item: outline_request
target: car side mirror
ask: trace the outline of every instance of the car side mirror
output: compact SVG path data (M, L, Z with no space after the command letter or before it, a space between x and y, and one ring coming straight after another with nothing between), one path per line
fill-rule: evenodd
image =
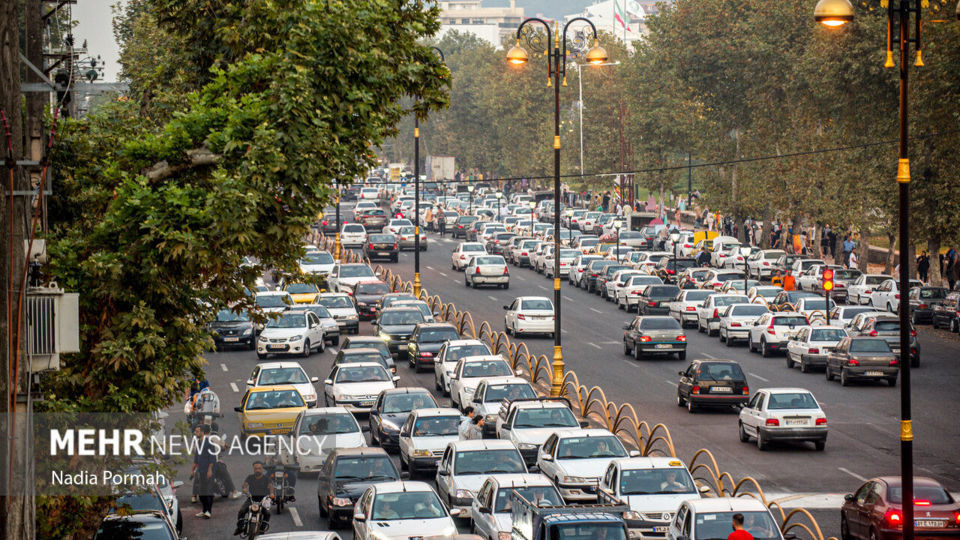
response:
M406 471L404 471L400 473L400 479L402 480L406 480L410 479L410 473Z
M708 493L712 490L711 489L708 485L700 485L698 488L699 493L704 494Z
M246 381L246 385L248 386L252 386L254 385L254 381L253 379L249 379Z
M180 487L184 485L184 482L179 480L172 482L171 486L175 489Z
M482 506L478 509L480 513L489 514L491 513L491 509L490 508L485 506Z
M579 423L580 427L583 428L589 428L590 424L589 421L585 420L581 420Z
M333 383L332 379L325 379L324 382L325 385L332 385Z
M543 454L540 456L543 461L553 461L553 456L548 454Z
M844 500L847 501L852 501L855 499L855 495L851 493L849 493L844 495Z
M240 407L234 407L235 412L242 412L242 408Z
M504 305L503 308L504 310L508 310L510 308L506 305Z
M313 383L319 382L319 378L315 376L313 378L312 376L310 380L312 384Z
M641 452L638 450L630 450L628 453L629 457L639 457L641 456Z
M449 470L441 468L441 469L438 470L437 474L440 476L449 476Z
M395 376L391 378L394 383L398 383L400 381L400 377L398 376Z
M457 517L461 515L462 511L463 510L456 508L454 508L449 511L449 515L452 517Z
M353 517L354 521L362 522L366 521L366 517L365 514L359 513L355 513Z

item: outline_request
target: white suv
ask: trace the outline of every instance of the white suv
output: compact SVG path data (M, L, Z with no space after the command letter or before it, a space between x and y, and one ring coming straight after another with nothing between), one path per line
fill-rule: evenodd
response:
M441 459L436 476L436 483L440 497L452 508L461 509L460 517L469 517L474 499L487 476L491 474L524 474L528 471L517 448L508 440L462 440L449 443Z
M557 432L548 437L539 452L537 464L540 471L554 482L566 502L585 502L596 501L599 480L612 459L629 457L620 439L605 429L580 429ZM630 452L631 457L638 456L639 452Z

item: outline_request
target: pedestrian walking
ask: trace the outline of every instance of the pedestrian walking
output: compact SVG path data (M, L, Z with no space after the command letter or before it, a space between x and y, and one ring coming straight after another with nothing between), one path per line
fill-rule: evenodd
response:
M929 283L928 282L930 263L928 252L925 249L917 259L917 270L919 279L925 284Z
M200 424L195 431L195 436L199 430L200 439L197 452L195 473L199 483L198 493L201 506L201 510L196 517L210 520L214 495L214 479L216 459L216 452L212 443L208 438L212 428L206 424Z
M786 269L786 274L783 278L783 289L786 291L792 291L796 290L796 280L792 273L792 270Z
M476 414L473 406L469 406L464 409L464 415L458 427L458 433L461 439L469 439L469 432L471 424Z
M851 251L850 255L849 256L849 262L848 267L851 268L857 268L858 262L858 258L855 251Z
M950 290L954 290L957 283L960 279L960 252L954 249L952 254L949 259L947 266L948 281Z
M441 209L438 213L436 220L438 229L442 238L445 234L446 224L446 217L444 213Z

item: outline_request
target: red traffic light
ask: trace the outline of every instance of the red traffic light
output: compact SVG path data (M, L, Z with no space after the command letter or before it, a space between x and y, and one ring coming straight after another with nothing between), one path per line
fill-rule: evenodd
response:
M822 275L822 283L824 291L832 291L834 288L834 270L829 268L823 270Z

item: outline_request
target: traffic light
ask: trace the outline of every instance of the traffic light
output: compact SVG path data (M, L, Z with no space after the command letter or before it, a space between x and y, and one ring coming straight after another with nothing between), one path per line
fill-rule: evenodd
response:
M831 292L834 288L834 270L828 268L823 270L822 275L822 287L825 292Z

